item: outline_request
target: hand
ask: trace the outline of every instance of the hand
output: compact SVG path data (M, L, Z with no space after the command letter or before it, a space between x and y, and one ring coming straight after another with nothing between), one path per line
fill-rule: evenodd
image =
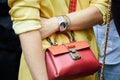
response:
M42 39L43 39L58 31L59 30L58 26L58 22L56 17L54 17L49 19L43 18L41 18L41 26L43 27L40 28L40 32Z

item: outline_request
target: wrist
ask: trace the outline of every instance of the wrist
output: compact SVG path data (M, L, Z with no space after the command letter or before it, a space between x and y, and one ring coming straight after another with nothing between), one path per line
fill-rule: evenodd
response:
M53 30L54 28L54 32L60 31L59 30L59 29L57 17L53 17L55 18L52 18L52 22L53 22L50 26L52 25Z
M70 21L69 17L65 15L61 15L63 16L57 16L58 22L59 31L62 32L68 29L70 25L71 22Z

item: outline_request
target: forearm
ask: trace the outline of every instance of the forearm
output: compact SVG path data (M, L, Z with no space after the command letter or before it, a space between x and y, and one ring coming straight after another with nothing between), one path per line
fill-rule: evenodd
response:
M84 9L84 10L72 13L66 14L69 18L71 22L69 23L71 23L68 29L73 30L79 30L89 28L93 26L94 25L102 23L103 17L102 13L100 12L98 8L94 7L90 7L86 9ZM43 39L49 36L57 31L59 31L59 27L58 22L59 21L56 17L52 17L54 18L51 18L45 21L43 20L41 23L43 28L40 29L40 31L42 35L42 39Z
M33 31L24 33L23 33L19 35L23 51L26 61L30 70L31 74L33 78L33 80L48 80L47 77L46 69L45 60L45 56L42 50L42 47L40 34L38 30Z
M93 26L93 25L100 24L101 23L103 19L103 17L102 13L99 11L100 10L93 6L91 7L90 7L81 11L72 13L71 14L67 14L68 18L69 17L71 21L71 26L68 28L71 30L77 30L89 28Z

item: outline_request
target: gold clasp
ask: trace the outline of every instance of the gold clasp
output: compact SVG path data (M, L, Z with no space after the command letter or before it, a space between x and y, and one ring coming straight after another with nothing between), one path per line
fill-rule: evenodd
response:
M78 52L75 48L70 48L69 50L70 52L69 53L71 57L73 60L77 60L80 59L80 56Z

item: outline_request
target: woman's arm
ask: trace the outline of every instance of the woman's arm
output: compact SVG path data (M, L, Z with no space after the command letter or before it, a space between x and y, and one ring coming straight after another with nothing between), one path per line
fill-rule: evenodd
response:
M98 24L102 23L103 19L103 16L99 9L94 6L88 8L77 12L66 14L69 18L71 22L71 25L69 27L70 30L77 30L89 28L96 24ZM47 37L53 33L57 31L59 31L58 23L58 19L55 17L48 19L43 19L41 22L42 28L40 30L42 37L42 39ZM51 28L49 28L50 25Z
M45 54L43 52L41 37L39 30L41 26L39 20L40 22L40 14L39 9L40 11L40 4L39 6L40 0L8 0L8 3L11 8L10 10L10 14L13 21L13 27L15 31L19 36L21 42L23 53L24 56L27 64L32 75L33 80L48 80L46 68L45 61Z
M40 35L39 30L35 30L33 31L27 32L20 34L19 35L23 51L24 55L26 60L31 73L33 78L33 80L48 80L47 75L46 67L45 62L45 54L43 52L42 46L41 39Z
M102 13L99 11L99 9L94 6L90 7L81 11L68 14L66 15L70 18L71 22L71 26L68 28L71 30L75 30L86 29L92 27L93 25L102 23L103 17Z

